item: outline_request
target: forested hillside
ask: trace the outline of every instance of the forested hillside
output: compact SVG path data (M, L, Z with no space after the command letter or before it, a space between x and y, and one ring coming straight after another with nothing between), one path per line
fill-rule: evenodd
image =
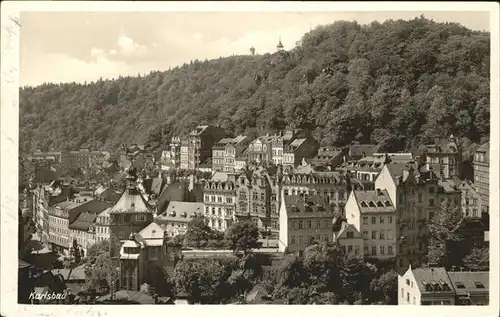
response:
M344 145L356 139L365 142L382 142L385 150L412 149L436 136L443 137L452 133L473 143L479 143L489 138L489 33L473 31L456 24L433 22L422 17L409 21L389 21L362 26L354 22L341 22L319 27L304 35L296 47L288 51L273 54L226 57L208 61L195 61L165 72L155 71L144 77L124 77L84 84L72 83L21 88L20 93L20 149L24 152L42 148L76 148L89 146L114 150L123 142L151 142L154 147L165 143L170 136L187 132L198 124L210 123L220 125L235 133L280 129L307 125L314 128L314 133L323 144Z

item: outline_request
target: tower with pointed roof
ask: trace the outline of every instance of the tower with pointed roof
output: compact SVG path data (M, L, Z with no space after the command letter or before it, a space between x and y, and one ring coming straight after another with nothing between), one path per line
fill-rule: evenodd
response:
M150 224L153 220L153 212L152 208L136 187L137 174L137 170L132 162L126 170L126 189L116 204L109 210L110 218L109 230L110 232L110 254L113 259L119 257L119 251L121 246L121 242L126 240L130 235L140 231Z
M284 50L284 47L281 41L281 36L279 39L279 42L277 46L277 51L279 52Z

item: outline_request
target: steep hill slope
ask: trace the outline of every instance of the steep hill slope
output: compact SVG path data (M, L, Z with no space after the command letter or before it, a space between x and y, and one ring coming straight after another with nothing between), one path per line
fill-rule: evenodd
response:
M186 132L198 124L209 123L220 125L235 133L282 129L287 127L308 126L315 128L315 135L325 144L343 145L355 139L383 143L386 150L400 150L414 148L435 136L444 137L452 133L474 144L489 138L489 33L472 31L456 24L435 23L424 18L417 18L411 21L389 21L362 26L354 22L339 22L318 28L304 35L298 46L290 51L254 56L235 56L201 62L195 61L165 72L155 71L144 77L122 77L115 80L103 80L83 85L74 83L21 88L20 93L20 149L24 152L42 148L76 148L89 146L114 150L123 142L151 142L153 146L164 144L171 135Z

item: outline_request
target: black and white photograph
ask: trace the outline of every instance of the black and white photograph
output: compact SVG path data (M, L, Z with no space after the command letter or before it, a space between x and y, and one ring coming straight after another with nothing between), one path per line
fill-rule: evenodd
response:
M52 305L92 305L95 312L107 305L335 305L332 309L347 305L363 305L388 306L478 306L477 316L495 316L498 312L498 196L498 67L498 4L491 3L466 11L466 3L441 3L441 10L427 2L407 10L404 1L384 6L359 2L357 7L332 3L280 2L228 3L148 3L108 3L90 2L39 1L30 5L7 3L2 11L2 246L2 298L2 306L12 299L2 316L12 317L21 311L64 313Z

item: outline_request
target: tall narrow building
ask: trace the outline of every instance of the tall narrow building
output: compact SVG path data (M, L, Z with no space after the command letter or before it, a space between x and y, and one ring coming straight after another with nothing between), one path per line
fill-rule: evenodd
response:
M147 202L136 187L137 174L137 170L133 164L126 170L127 176L126 175L127 188L115 206L109 211L110 219L109 227L110 237L110 253L112 258L118 259L122 241L127 240L131 234L138 233L153 221L153 212L152 208Z

